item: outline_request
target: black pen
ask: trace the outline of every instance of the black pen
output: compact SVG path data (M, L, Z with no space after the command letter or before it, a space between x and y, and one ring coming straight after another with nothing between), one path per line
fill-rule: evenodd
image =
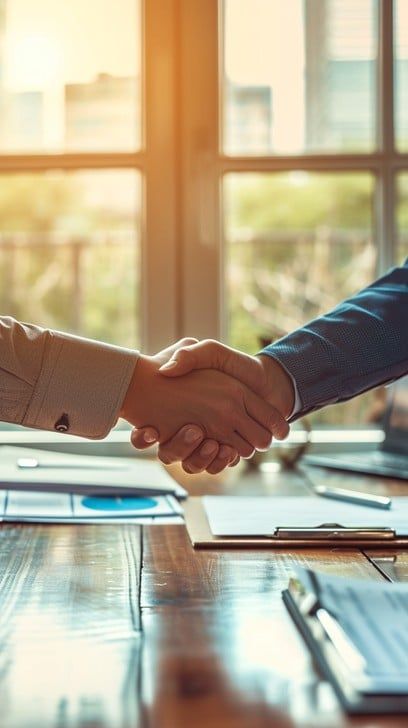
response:
M390 509L392 504L391 498L384 496L379 496L362 492L320 485L314 486L314 493L320 496L371 507L383 509Z

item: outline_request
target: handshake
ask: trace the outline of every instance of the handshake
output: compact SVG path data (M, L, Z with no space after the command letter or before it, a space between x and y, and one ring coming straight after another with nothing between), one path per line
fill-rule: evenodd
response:
M294 388L291 378L277 360L267 355L250 356L212 340L183 339L153 356L140 355L119 415L134 426L131 439L134 446L140 450L159 442L159 458L166 464L180 460L186 473L197 473L205 470L213 474L238 463L241 457L250 458L256 450L268 450L273 437L284 440L289 431L287 420L294 407Z

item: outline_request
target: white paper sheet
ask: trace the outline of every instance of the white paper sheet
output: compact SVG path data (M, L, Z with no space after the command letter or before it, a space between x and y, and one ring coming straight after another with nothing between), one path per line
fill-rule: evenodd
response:
M181 506L173 496L157 496L145 498L133 497L80 496L76 495L34 492L4 491L1 506L0 517L2 521L17 522L27 521L32 522L71 523L125 523L180 522Z
M393 497L391 510L386 510L331 500L317 496L303 497L255 496L251 497L229 496L205 496L203 501L212 534L216 536L265 536L272 535L276 528L315 528L325 524L336 524L346 527L388 527L396 530L399 536L408 536L408 497Z
M160 463L140 458L120 458L77 455L26 448L7 446L0 446L0 487L4 489L20 489L59 492L109 492L137 494L142 493L167 493L182 498L186 496L186 492L169 474ZM39 467L25 469L18 467L19 458L31 458L39 462Z

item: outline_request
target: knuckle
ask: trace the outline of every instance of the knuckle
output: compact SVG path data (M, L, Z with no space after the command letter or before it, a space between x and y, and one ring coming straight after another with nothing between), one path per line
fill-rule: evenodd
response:
M246 443L241 446L240 451L241 456L245 459L248 459L252 457L255 451L255 449L248 443Z
M187 354L187 350L185 346L180 346L182 347L178 348L176 353L177 355L177 359L182 359Z
M225 463L222 463L216 462L207 467L206 471L210 474L215 475L219 473L226 467Z
M190 474L196 474L202 471L204 468L202 464L197 463L196 459L193 461L189 460L182 463L182 466L185 471L186 472Z
M179 343L180 345L180 347L184 347L192 345L196 343L197 343L198 340L194 337L185 337L181 339Z
M169 464L178 460L182 459L182 455L179 454L173 447L171 448L162 447L159 451L159 457L165 464Z
M241 383L237 380L233 378L229 385L231 393L234 397L235 398L240 401L243 401L243 387Z
M262 449L263 450L267 450L271 446L272 436L269 432L265 432L258 438L258 442L257 444L258 448Z

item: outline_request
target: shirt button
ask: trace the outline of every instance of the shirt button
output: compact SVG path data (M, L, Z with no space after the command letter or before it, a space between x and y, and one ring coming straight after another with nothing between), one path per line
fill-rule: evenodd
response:
M68 431L70 426L68 414L67 413L63 413L61 417L57 420L54 426L54 429L59 432L63 433Z

